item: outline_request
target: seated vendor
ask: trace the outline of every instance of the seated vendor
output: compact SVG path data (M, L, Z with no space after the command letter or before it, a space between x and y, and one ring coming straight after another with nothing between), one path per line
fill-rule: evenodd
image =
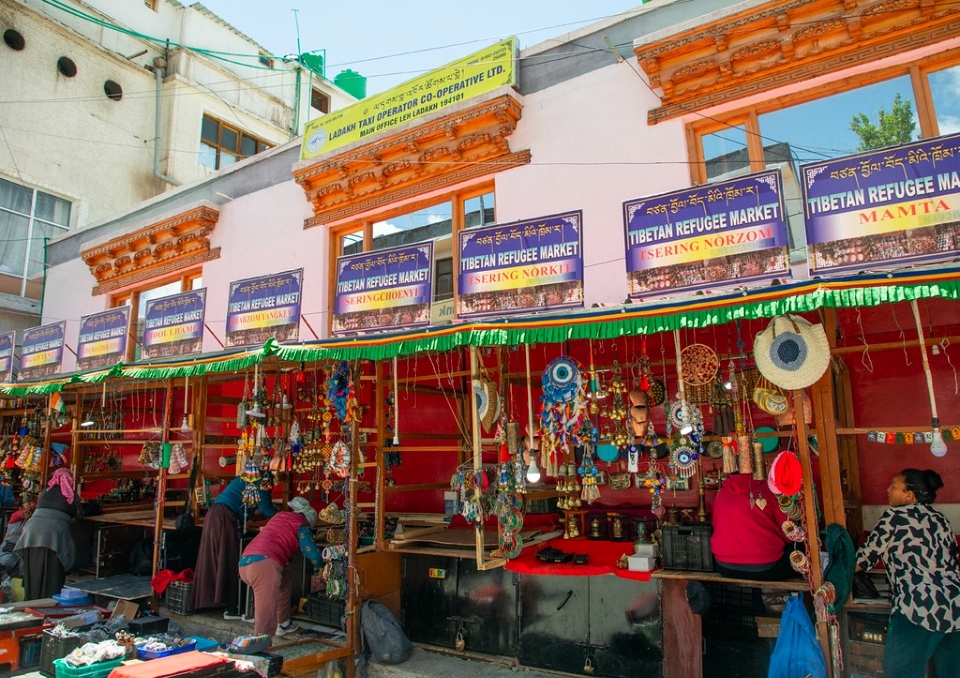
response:
M786 536L783 526L789 519L782 511L776 497L770 489L766 480L755 480L750 474L732 474L724 480L713 504L711 548L718 572L727 577L764 581L788 580L797 576L790 564L790 554L797 545Z

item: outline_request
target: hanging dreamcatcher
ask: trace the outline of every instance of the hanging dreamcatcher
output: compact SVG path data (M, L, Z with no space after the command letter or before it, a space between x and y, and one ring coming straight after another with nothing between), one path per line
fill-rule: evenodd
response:
M586 401L580 367L577 361L569 357L561 356L550 363L542 376L541 419L541 462L547 475L556 476L558 467L571 450L575 435L582 425L586 406Z
M342 440L338 440L333 446L326 463L326 472L338 477L345 478L349 475L351 459L350 449L347 443Z
M327 398L341 422L346 423L353 421L358 405L350 368L346 361L341 361L335 367L327 383Z

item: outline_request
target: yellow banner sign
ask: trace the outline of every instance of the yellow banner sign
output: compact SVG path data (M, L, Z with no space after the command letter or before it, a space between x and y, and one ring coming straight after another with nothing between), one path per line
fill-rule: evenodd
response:
M512 37L501 42L400 85L392 89L311 121L305 127L300 158L309 159L356 141L390 129L402 123L443 109L506 85L515 85L516 68L515 64L516 38Z

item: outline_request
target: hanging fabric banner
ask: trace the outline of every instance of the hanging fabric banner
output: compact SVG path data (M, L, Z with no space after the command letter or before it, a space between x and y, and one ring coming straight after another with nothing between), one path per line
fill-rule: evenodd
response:
M433 253L433 242L418 244L341 257L337 261L336 292L334 303L333 334L428 326L431 316Z
M0 383L9 384L13 382L13 367L14 353L16 334L14 330L0 335Z
M633 299L669 293L715 287L727 284L741 285L778 278L790 278L787 226L780 170L772 170L693 188L627 201L623 205L629 297Z
M225 344L227 348L239 346L260 345L272 337L281 342L294 342L298 340L301 308L301 296L303 269L299 269L266 276L234 281L230 285L227 309Z
M23 342L21 353L19 380L24 381L38 379L56 374L61 372L66 321L55 323L28 329L24 331Z
M575 211L504 225L464 230L459 233L458 307L457 313L460 318L468 318L583 307L582 211Z
M145 314L145 326L141 348L141 359L150 359L198 353L202 351L202 339L204 327L206 288L148 301Z
M954 259L960 251L960 135L949 135L891 148L800 166L810 275L858 272L867 269L887 268Z
M111 366L124 359L127 349L127 339L130 322L130 306L120 306L109 310L84 316L80 320L79 338L77 348L77 370L96 369Z

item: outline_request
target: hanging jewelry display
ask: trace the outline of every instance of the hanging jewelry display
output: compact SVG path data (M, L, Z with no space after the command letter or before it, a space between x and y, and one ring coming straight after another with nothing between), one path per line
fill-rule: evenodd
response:
M593 446L585 443L584 448L583 460L577 474L581 477L582 487L580 498L582 501L588 504L593 502L600 498L600 492L598 486L599 472L593 462Z
M679 332L674 330L674 341L677 358L677 373L679 389L679 400L671 405L669 422L678 429L681 436L671 451L670 466L680 478L691 478L696 470L703 428L699 408L691 407L686 398L685 385L689 383L698 384L708 375L709 367L704 357L706 353L697 347L707 348L715 359L717 355L700 343L689 346L694 351L680 350ZM686 360L688 356L695 362L693 376L686 374ZM716 372L715 368L709 378L714 379Z
M540 430L541 434L541 464L545 473L551 476L555 476L560 465L572 452L575 434L583 425L586 402L579 364L572 358L561 356L550 363L544 373L542 379L543 394L541 400Z

